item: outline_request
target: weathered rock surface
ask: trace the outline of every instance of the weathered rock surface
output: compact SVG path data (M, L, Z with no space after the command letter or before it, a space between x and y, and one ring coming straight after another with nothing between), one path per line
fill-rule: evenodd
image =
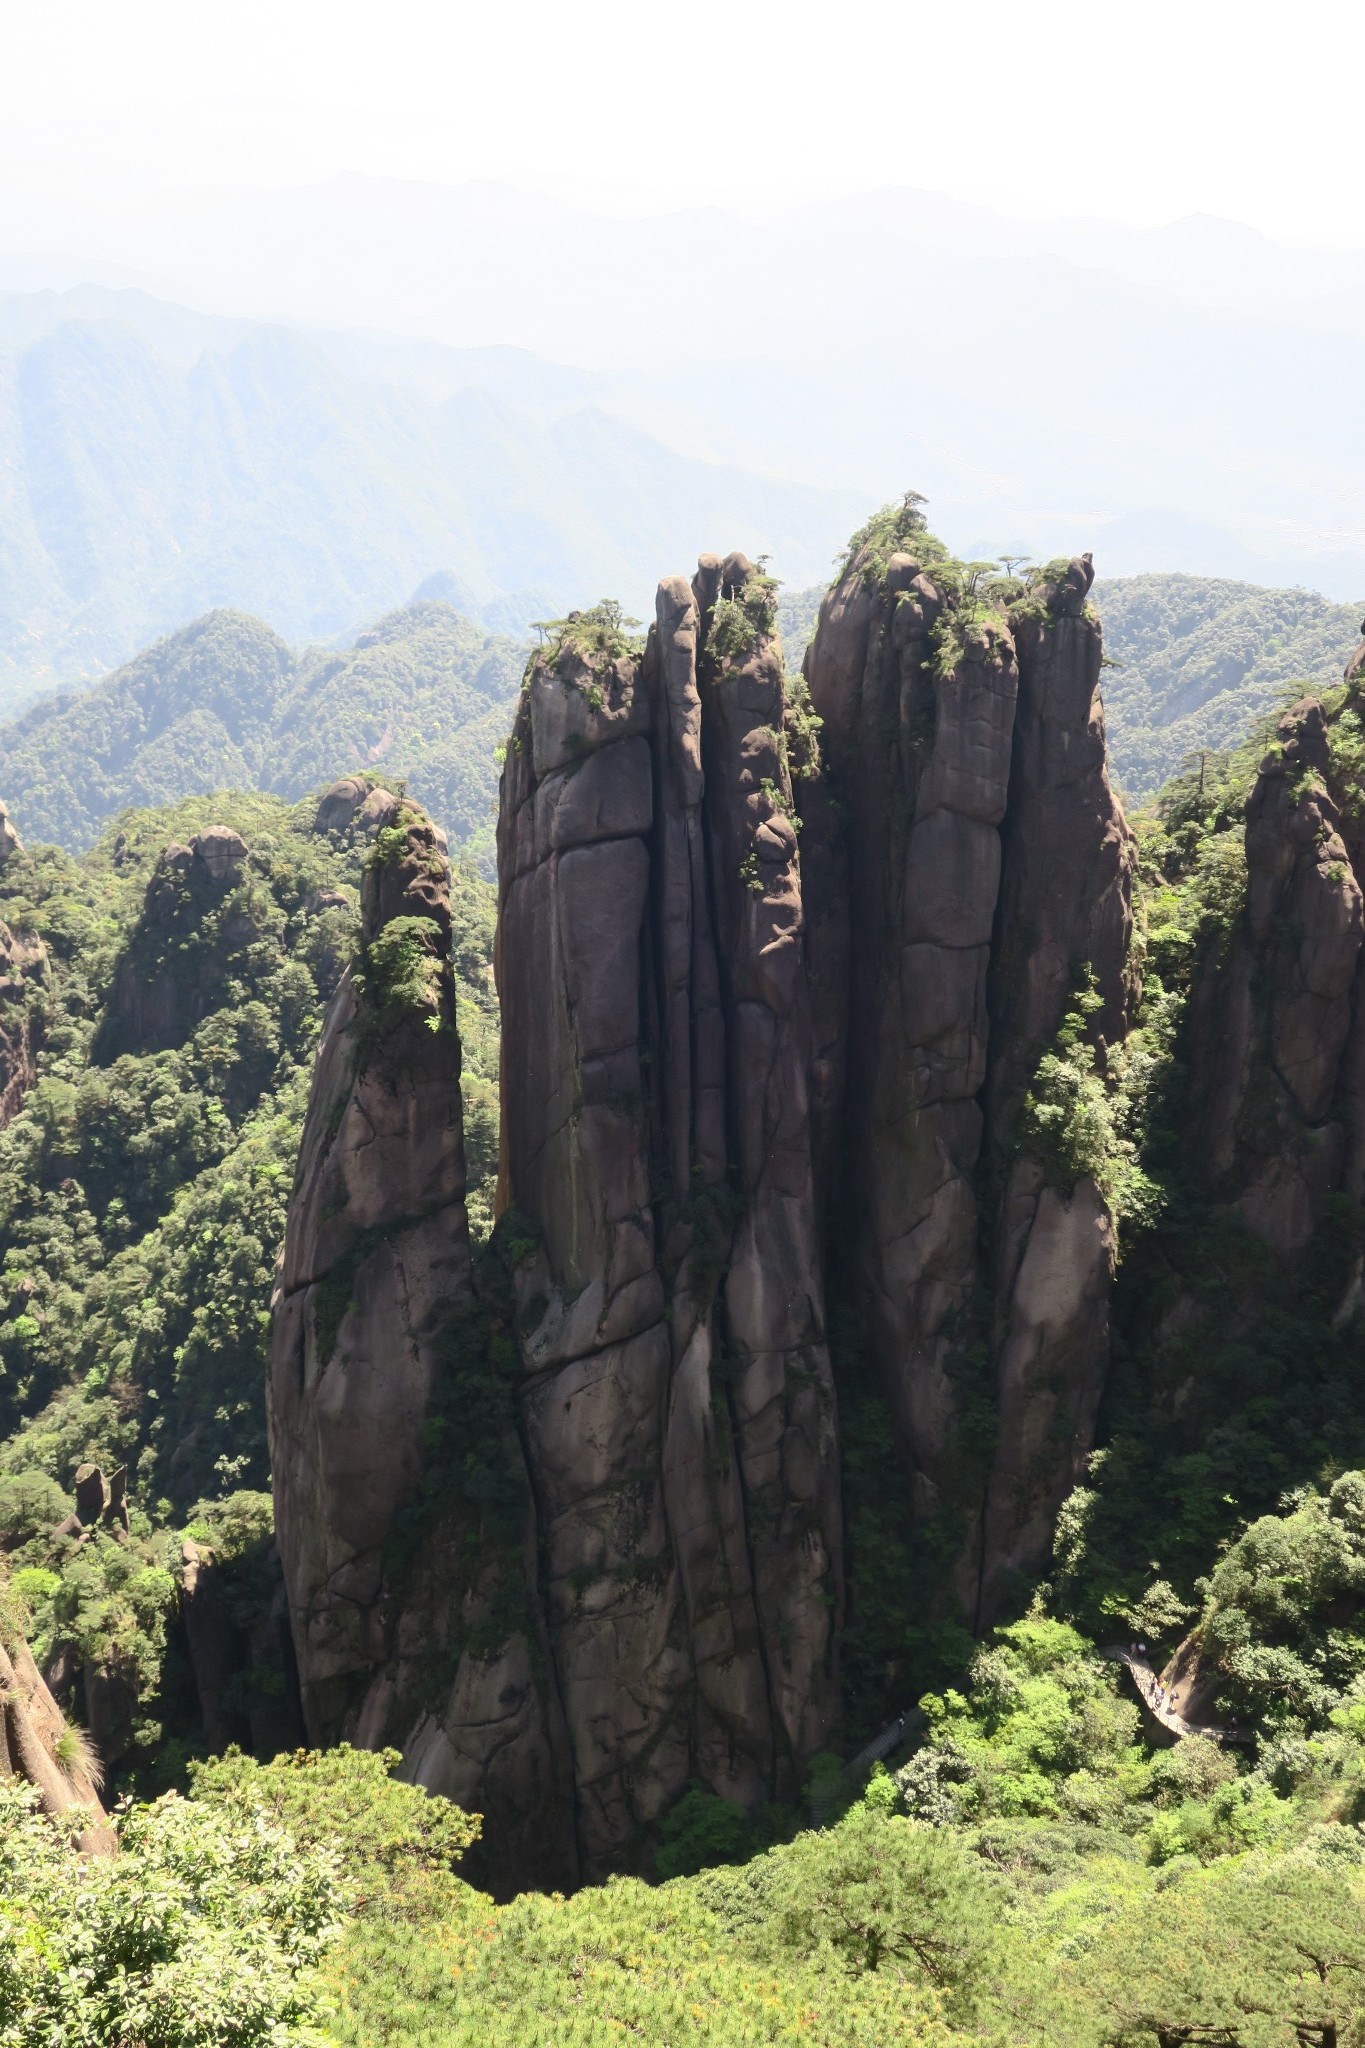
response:
M319 1734L343 1727L389 1652L384 1610L386 1548L421 1476L422 1427L435 1385L443 1326L470 1291L458 1047L450 957L448 873L424 814L389 801L404 829L401 846L370 865L364 881L361 966L347 971L326 1018L275 1295L271 1353L270 1418L278 1538L289 1588L306 1719Z
M0 801L0 867L4 866L15 853L21 853L24 849L23 842L11 820L6 806Z
M1122 1037L1130 1005L1131 841L1105 774L1099 627L1088 610L1086 557L1009 609L979 604L947 573L904 553L854 559L828 598L806 663L825 767L794 790L790 765L807 713L781 667L770 586L741 556L703 557L694 580L665 579L642 653L604 612L577 617L530 666L501 780L497 965L503 1028L500 1224L491 1253L471 1270L465 1239L458 1075L441 849L420 815L353 777L323 799L322 829L405 822L407 852L368 871L362 967L343 984L324 1031L275 1303L271 1387L277 1518L309 1732L402 1746L408 1776L485 1812L497 1884L562 1881L644 1861L664 1813L692 1781L747 1805L793 1793L811 1756L837 1738L843 1543L828 1291L856 1308L884 1375L913 1500L954 1535L959 1606L981 1620L1046 1556L1055 1511L1090 1448L1107 1355L1114 1227L1096 1181L1031 1154L1020 1110L1040 1059L1090 984L1089 1058ZM381 989L406 935L418 945L428 995L401 1015ZM983 1361L997 1449L964 1449L964 1383Z
M330 786L319 800L314 829L320 833L339 833L347 830L365 801L371 786L366 778L354 775L341 778Z
M1234 1201L1247 1225L1285 1260L1306 1247L1325 1196L1343 1187L1358 1195L1365 1186L1365 857L1361 824L1339 808L1326 719L1320 702L1306 698L1285 713L1246 807L1246 907L1225 955L1207 961L1196 989L1191 1037L1192 1099L1202 1106L1201 1151L1211 1192ZM1348 682L1361 672L1354 662L1347 670Z
M695 1777L746 1804L788 1787L833 1727L840 1544L833 1391L824 1331L808 1110L809 1020L802 965L800 881L782 741L783 674L768 620L743 615L750 566L736 557L660 586L654 627L642 659L575 636L532 668L504 773L500 828L499 982L504 1014L504 1199L537 1231L536 1248L520 1267L523 1434L541 1522L551 1638L577 1786L579 1846L587 1869L617 1861ZM721 593L742 619L736 651L718 654L707 631Z
M0 1777L16 1775L36 1788L44 1810L56 1817L79 1810L88 1820L76 1840L85 1854L112 1854L117 1844L98 1794L98 1764L79 1743L63 1758L61 1741L68 1727L23 1638L0 1639Z
M1091 571L1085 557L1006 615L957 606L913 555L897 552L883 565L857 554L825 601L806 664L829 779L844 817L845 875L825 877L836 898L812 936L813 978L826 989L826 1063L847 1085L826 1112L839 1138L826 1149L842 1166L840 1249L881 1365L920 1511L957 1517L960 1591L971 1613L990 1613L1001 1576L1045 1556L1054 1512L1090 1446L1104 1369L1114 1239L1093 1182L1058 1190L1014 1143L1014 1126L1030 1077L1088 972L1102 997L1096 1046L1124 1031L1131 910L1131 841L1105 772L1099 624L1084 609ZM989 1478L963 1464L959 1423L964 1356L984 1342L991 1357L1000 1446Z
M11 929L0 921L0 1129L10 1122L36 1076L36 1062L43 1035L42 992L47 983L49 962L44 944L36 935Z

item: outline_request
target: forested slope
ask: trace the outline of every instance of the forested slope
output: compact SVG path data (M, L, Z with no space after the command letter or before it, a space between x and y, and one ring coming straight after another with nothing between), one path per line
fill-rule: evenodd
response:
M298 1149L307 1081L323 1011L354 948L367 830L315 831L316 802L292 806L271 795L221 796L127 815L84 856L42 847L11 855L0 874L0 918L40 956L39 970L6 978L0 997L10 1045L23 1015L33 1051L33 1085L0 1140L0 1541L28 1611L32 1644L62 1702L92 1731L107 1768L136 1775L173 1769L179 1745L243 1736L268 1750L293 1734L283 1638L271 1619L270 1500L262 1373L272 1274ZM487 884L457 869L454 896L469 1155L485 1224L496 1149L497 1018L489 980L491 917ZM69 1529L75 1472L126 1470L127 1534L97 1511L87 1535Z
M495 750L504 737L525 654L512 640L484 633L446 603L429 600L384 617L342 652L316 648L296 656L263 622L236 611L216 611L155 645L84 694L55 696L0 730L0 785L25 837L81 850L92 844L106 819L127 805L162 804L220 789L259 789L294 800L347 772L366 771L406 780L457 844L489 825L496 782Z
M1098 581L1094 598L1103 620L1111 666L1106 672L1104 693L1115 778L1130 801L1149 797L1196 752L1232 748L1257 729L1264 730L1289 693L1333 687L1360 635L1361 606L1333 604L1312 590L1268 588L1230 580L1170 574Z

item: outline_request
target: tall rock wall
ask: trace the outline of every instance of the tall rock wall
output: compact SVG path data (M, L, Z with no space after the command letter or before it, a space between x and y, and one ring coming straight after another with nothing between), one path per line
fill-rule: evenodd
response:
M487 1882L564 1881L646 1861L663 1817L692 1781L748 1806L796 1793L811 1757L840 1738L839 1651L845 1581L831 1300L854 1312L880 1366L916 1511L953 1532L956 1581L924 1592L980 1621L1045 1557L1054 1513L1090 1446L1105 1367L1114 1230L1100 1187L1031 1148L1023 1104L1040 1059L1079 999L1097 1074L1128 1013L1131 843L1105 774L1098 631L1083 561L1009 601L971 588L909 519L896 547L857 552L825 603L802 683L784 675L771 582L740 556L702 558L694 579L666 578L643 650L608 606L567 620L529 666L501 781L497 966L503 1028L500 1224L471 1269L464 1226L458 1040L450 999L444 857L421 813L395 805L370 863L361 966L343 983L324 1033L276 1300L271 1392L278 1515L305 1706L313 1735L399 1743L410 1777L486 1812ZM964 1386L995 1413L994 1452L965 1448Z
M868 545L855 553L825 602L805 665L842 832L813 819L822 840L842 838L843 865L827 863L834 903L812 931L813 978L825 993L828 1070L847 1077L827 1153L842 1175L836 1242L848 1289L862 1310L892 1405L919 1511L953 1523L960 1598L973 1618L988 1618L1010 1573L1031 1570L1046 1553L1056 1508L1090 1448L1103 1377L1114 1247L1107 1207L1089 1176L1062 1186L1017 1139L1018 1114L1035 1067L1089 977L1100 1000L1092 1025L1097 1053L1123 1033L1129 998L1132 846L1107 778L1100 696L1101 630L1085 604L1090 565L1081 561L1019 598L988 606L962 587L957 566ZM998 1448L988 1473L963 1449L963 1384L984 1352Z
M504 1028L504 1197L537 1233L537 1251L517 1272L524 1368L523 1429L542 1528L554 1657L574 1756L583 1856L596 1866L658 1818L693 1775L746 1804L793 1786L834 1726L840 1543L833 1387L824 1332L808 1109L809 1020L803 974L801 890L784 747L781 657L747 563L704 561L695 583L665 582L644 657L614 651L610 634L584 623L532 667L507 758L499 830L499 976ZM728 641L710 633L719 603Z
M1309 697L1285 712L1246 805L1246 905L1225 952L1206 960L1192 1002L1191 1093L1199 1113L1198 1149L1209 1194L1233 1201L1247 1225L1284 1261L1292 1261L1308 1245L1325 1196L1342 1190L1361 1200L1365 1189L1365 822L1348 801L1331 755L1330 722L1321 703ZM1359 709L1362 668L1355 662L1347 670L1347 707Z

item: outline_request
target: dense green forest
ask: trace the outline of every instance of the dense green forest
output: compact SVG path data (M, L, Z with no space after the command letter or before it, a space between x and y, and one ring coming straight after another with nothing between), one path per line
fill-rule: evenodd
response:
M495 751L506 729L525 654L510 640L484 633L446 603L428 600L387 616L342 651L315 648L297 656L263 623L238 612L216 611L152 647L86 693L51 697L0 731L0 787L25 839L53 841L76 852L91 846L106 820L128 805L159 805L225 788L258 789L296 800L343 774L372 769L405 782L457 844L485 834L496 785Z
M200 1720L179 1617L188 1539L224 1566L224 1601L240 1610L242 1672L222 1722L265 1748L294 1729L285 1702L280 1631L271 1629L270 1505L263 1386L271 1277L289 1195L322 1012L354 947L364 841L312 829L317 804L240 793L123 815L84 856L37 846L0 870L0 918L45 942L48 972L4 999L27 1007L38 1050L36 1081L0 1140L0 1534L39 1660L62 1673L59 1691L125 1782L156 1782ZM472 870L455 868L454 902L473 1218L487 1226L496 1153L497 1024L491 983L492 891ZM104 1533L79 1546L56 1530L69 1513L74 1472L85 1462L128 1470L131 1542ZM209 827L230 856L216 875L194 848Z
M1227 750L1266 725L1287 695L1338 684L1347 658L1362 637L1362 605L1334 605L1313 590L1271 588L1220 579L1162 573L1098 582L1093 596L1104 623L1108 668L1104 691L1108 738L1115 780L1129 801L1150 797L1198 752Z
M497 1904L459 1875L479 1823L386 1776L390 1756L301 1750L276 1599L262 1391L268 1296L322 1011L354 946L365 840L315 831L315 805L265 793L194 798L113 818L83 853L33 844L0 868L0 918L45 943L47 971L5 988L38 1045L36 1081L0 1140L0 1637L23 1635L126 1794L118 1859L81 1859L15 1784L0 1789L0 2041L15 2048L298 2044L606 2042L1054 2044L1061 2048L1342 2048L1365 2040L1365 1358L1347 1300L1361 1217L1334 1196L1302 1261L1282 1268L1203 1187L1179 1035L1200 968L1226 949L1246 898L1245 806L1263 748L1252 741L1174 780L1136 820L1143 1006L1121 1056L1101 1075L1079 1031L1063 1031L1031 1100L1057 1146L1108 1175L1121 1234L1112 1367L1091 1470L1060 1513L1050 1578L1018 1589L1014 1617L983 1643L923 1619L919 1590L933 1565L893 1483L884 1404L850 1372L842 1420L853 1591L845 1658L848 1740L909 1707L902 1743L870 1774L821 1756L797 1801L751 1815L695 1788L665 1820L652 1879ZM491 888L468 866L454 876L455 941L475 1234L488 1240L497 1125ZM1172 1744L1105 1649L1142 1641L1156 1666L1184 1641L1209 1731ZM196 1663L194 1570L207 1559L236 1662L208 1731ZM78 1467L128 1468L129 1537L64 1535ZM1358 693L1329 692L1333 778L1357 818L1365 807L1365 728ZM288 657L254 628L237 693L275 706Z
M744 1815L695 1793L677 1811L660 1884L622 1878L571 1897L529 1895L499 1906L457 1875L478 1823L384 1775L395 1755L286 1753L265 1768L238 1753L190 1767L189 1794L125 1810L118 1859L76 1859L19 1790L0 1790L0 2037L20 2048L54 2042L123 2044L130 2018L166 2048L236 2044L596 2044L624 2036L674 2043L1051 2044L1061 2048L1204 2042L1251 2048L1346 2048L1365 2028L1365 1658L1358 1633L1365 1594L1365 1474L1351 1471L1283 1513L1254 1522L1220 1559L1204 1588L1203 1632L1232 1650L1255 1748L1233 1749L1198 1734L1162 1748L1110 1662L1040 1604L978 1651L960 1685L922 1701L926 1738L901 1767L856 1785L829 1759L804 1813L766 1815L767 1846ZM1315 1685L1287 1702L1282 1668L1318 1662Z

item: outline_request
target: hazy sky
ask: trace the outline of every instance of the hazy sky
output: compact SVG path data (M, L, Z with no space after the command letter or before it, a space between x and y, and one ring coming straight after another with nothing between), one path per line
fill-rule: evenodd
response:
M890 183L937 188L1024 215L1104 215L1147 226L1196 210L1221 213L1286 238L1365 246L1359 107L1365 7L1304 0L1291 10L1252 0L1104 0L1063 7L942 0L731 0L727 7L663 9L642 0L577 0L577 4L368 0L0 0L0 191L58 192L108 206L135 186L292 184L350 170L454 182L480 176L610 195L624 208L667 199L842 191Z

